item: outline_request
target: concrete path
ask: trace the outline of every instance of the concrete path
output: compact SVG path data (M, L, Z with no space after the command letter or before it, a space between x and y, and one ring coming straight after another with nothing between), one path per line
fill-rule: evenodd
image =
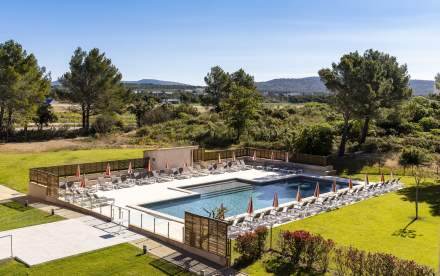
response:
M14 198L23 196L25 195L19 192L2 185L0 185L0 201L13 199Z
M143 237L113 223L105 222L89 216L82 216L82 217L51 223L22 228L0 232L0 236L12 235L13 239L13 255L28 265L34 265L102 248L139 239ZM0 244L0 259L6 258L10 256L10 245L4 242Z

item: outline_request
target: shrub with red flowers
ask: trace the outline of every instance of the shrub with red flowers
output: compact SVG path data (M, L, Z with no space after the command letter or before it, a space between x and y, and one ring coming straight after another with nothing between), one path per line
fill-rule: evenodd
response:
M267 271L277 274L285 274L300 269L308 272L323 273L327 271L329 262L330 254L334 244L331 240L327 240L318 235L313 235L306 231L286 231L281 233L280 242L280 248L281 252L273 255L270 259L265 262Z
M240 262L247 262L255 260L261 257L264 252L266 240L268 232L267 228L265 226L261 226L256 228L253 232L247 232L238 236L236 240L235 247L236 252L241 253Z
M265 250L265 247L268 234L268 230L266 226L258 226L254 231L257 237L257 244L258 252L257 256L260 257L261 257Z

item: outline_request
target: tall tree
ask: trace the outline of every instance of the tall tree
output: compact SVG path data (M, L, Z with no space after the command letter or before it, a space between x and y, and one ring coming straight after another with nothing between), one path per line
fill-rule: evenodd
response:
M36 114L33 118L34 123L36 124L39 130L42 130L44 126L48 126L50 122L51 123L57 121L57 117L53 111L51 104L45 102L39 106L36 112Z
M243 86L238 86L234 84L232 87L229 97L221 102L221 108L229 126L235 130L236 136L236 141L239 141L241 136L247 125L250 120L255 117L260 107L262 100L261 96L258 91L254 89L250 89Z
M146 95L140 94L136 94L134 95L133 95L131 103L128 109L131 113L135 115L137 127L141 127L144 120L144 118L145 114L153 109L157 103L157 100L153 97Z
M254 78L252 75L248 74L241 68L239 70L231 74L230 77L231 81L234 82L235 85L245 87L249 89L256 89Z
M216 111L220 111L220 102L224 99L228 98L230 90L231 82L230 75L226 72L219 66L211 67L211 71L205 76L204 80L207 86L206 85L205 91L206 95L203 102L208 105L213 105Z
M20 44L12 40L0 44L0 135L6 128L6 135L10 132L13 127L14 116L22 117L25 124L30 120L38 105L43 102L45 97L50 91L50 75L47 74L44 67L39 67L37 60L33 54L27 54Z
M368 132L370 120L377 115L379 108L387 108L395 106L404 99L410 98L412 92L409 83L410 76L409 76L406 65L399 65L395 57L389 55L381 52L370 49L365 52L362 57L362 62L359 64L360 68L356 69L361 71L359 82L360 89L358 111L360 116L364 121L359 140L361 144L365 142Z
M90 116L99 112L111 113L116 112L120 112L124 106L124 100L128 95L128 90L124 88L121 82L122 76L118 70L105 55L105 53L100 53L99 49L95 48L87 52L78 47L75 51L70 62L70 71L65 73L60 79L63 89L60 96L63 98L80 105L82 113L82 127L87 133L90 128Z
M345 153L345 149L349 131L350 124L350 120L356 117L359 104L359 99L361 91L359 80L363 74L360 69L362 64L362 57L356 52L348 54L341 57L339 63L333 63L331 68L321 69L318 73L325 86L332 92L332 102L335 109L342 114L343 120L343 126L340 144L339 147L339 156L343 156Z
M436 92L440 93L440 73L437 73L436 77L435 75L435 86Z

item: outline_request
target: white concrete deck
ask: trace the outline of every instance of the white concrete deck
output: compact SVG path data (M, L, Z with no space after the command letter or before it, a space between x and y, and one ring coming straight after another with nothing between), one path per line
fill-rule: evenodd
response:
M13 255L29 265L34 265L66 257L83 253L118 244L137 240L144 237L112 223L108 223L89 216L84 216L74 219L66 220L0 232L0 236L9 235L13 235ZM9 239L3 239L0 244L0 259L2 259L10 257L10 250Z
M258 180L273 175L279 175L279 173L260 170L251 169L249 170L234 172L229 172L199 177L194 177L187 179L177 180L161 183L156 183L148 185L132 187L109 191L99 191L97 195L113 198L115 199L115 205L120 206L125 206L145 204L169 199L173 199L188 196L188 193L181 191L175 190L172 188L178 188L211 182L232 180L237 178L247 180Z

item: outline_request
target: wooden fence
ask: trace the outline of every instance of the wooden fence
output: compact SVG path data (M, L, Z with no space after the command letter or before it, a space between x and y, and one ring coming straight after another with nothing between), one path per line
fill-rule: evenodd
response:
M75 175L78 165L80 166L81 174L89 174L103 172L107 169L106 168L108 163L113 171L127 170L131 161L132 169L141 168L145 168L148 162L148 158L138 158L136 159L115 160L107 161L96 162L75 164L62 165L46 167L35 168L36 170L40 170L49 172L60 177L65 176L70 176Z
M128 169L130 161L133 169L144 168L147 166L148 158L138 158L136 159L116 160L95 162L89 163L73 164L54 166L47 167L31 168L29 172L29 180L31 181L47 187L47 196L56 197L58 196L59 180L60 177L72 176L76 174L77 167L80 167L81 174L104 173L108 163L112 171L119 171Z
M207 151L202 148L193 150L193 162L207 161L218 160L220 154L220 159L231 159L234 152L236 157L251 157L256 156L256 158L270 159L283 161L287 160L286 159L287 154L289 158L289 162L300 163L323 166L329 166L329 157L291 152L275 150L263 149L249 148L245 148L226 150Z
M189 246L197 248L225 258L227 259L227 263L230 264L231 250L231 241L228 237L228 226L227 222L194 214L189 212L185 212L184 223L185 224L184 231L184 243Z

